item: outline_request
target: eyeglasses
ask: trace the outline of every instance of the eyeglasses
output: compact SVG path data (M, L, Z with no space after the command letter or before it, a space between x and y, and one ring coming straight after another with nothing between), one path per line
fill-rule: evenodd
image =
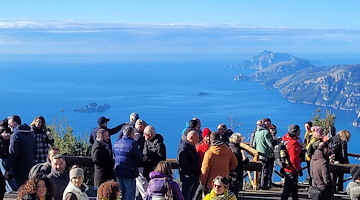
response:
M216 188L220 188L224 185L218 185L214 184L213 187Z

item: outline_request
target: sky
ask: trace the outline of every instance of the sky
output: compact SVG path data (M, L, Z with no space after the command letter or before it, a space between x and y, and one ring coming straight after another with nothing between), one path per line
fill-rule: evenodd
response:
M284 0L262 0L242 1L238 0L206 1L170 1L127 1L113 0L101 1L95 0L27 1L2 1L0 8L0 54L125 54L136 54L140 55L157 54L165 54L218 55L224 57L241 53L255 53L265 50L293 53L360 53L360 11L360 1L353 0L345 1L304 0L300 1Z
M194 1L189 0L175 1L169 0L155 1L132 1L110 0L105 1L95 0L65 0L57 1L22 0L18 1L5 1L1 2L0 13L0 18L17 18L59 20L82 20L111 22L136 23L194 23L217 24L228 24L251 25L273 27L319 28L331 28L360 29L360 24L358 21L360 14L358 10L360 7L360 2L356 0L341 1L339 0L319 0L315 1L305 0L300 1L288 0L256 0L246 1L238 0L206 1L202 0Z

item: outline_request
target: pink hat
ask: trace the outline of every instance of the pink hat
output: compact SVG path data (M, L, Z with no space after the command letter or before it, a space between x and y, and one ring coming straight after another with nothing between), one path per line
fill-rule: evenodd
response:
M313 132L312 136L316 138L322 138L323 136L323 128L319 126L313 126L311 129L312 133Z
M208 128L204 128L202 132L202 138L206 138L205 137L210 135L211 133L210 129Z

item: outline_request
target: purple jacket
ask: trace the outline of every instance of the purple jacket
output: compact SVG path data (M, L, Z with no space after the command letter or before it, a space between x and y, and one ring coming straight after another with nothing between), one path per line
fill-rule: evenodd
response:
M169 184L172 190L174 200L184 200L184 198L180 190L180 188L179 186L175 181L171 181L170 184ZM161 173L162 172L153 171L152 173L151 171L149 175L150 179L157 178L162 178L166 177L171 179L172 180L172 177L170 177ZM148 191L147 193L149 193Z

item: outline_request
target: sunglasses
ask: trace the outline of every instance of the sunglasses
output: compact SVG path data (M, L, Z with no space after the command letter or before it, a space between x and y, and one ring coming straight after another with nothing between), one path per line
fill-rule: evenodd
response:
M216 188L220 188L224 185L218 185L214 184L213 187Z

